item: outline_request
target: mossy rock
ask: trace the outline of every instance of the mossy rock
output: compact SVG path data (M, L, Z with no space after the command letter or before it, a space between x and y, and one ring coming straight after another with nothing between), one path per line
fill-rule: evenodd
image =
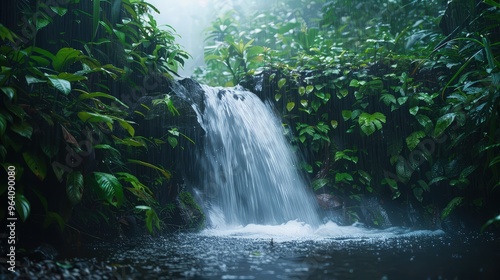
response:
M190 193L186 191L179 192L178 201L178 205L180 212L180 214L184 222L185 229L189 230L198 231L202 230L205 226L205 216L201 208Z

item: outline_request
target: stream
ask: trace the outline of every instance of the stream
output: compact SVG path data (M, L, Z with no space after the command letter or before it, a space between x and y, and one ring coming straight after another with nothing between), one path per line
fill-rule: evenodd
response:
M162 237L122 240L115 243L95 243L84 248L79 254L78 259L89 260L106 263L116 268L115 275L120 279L495 279L500 273L500 242L491 235L470 235L462 233L447 234L442 231L414 231L396 227L383 230L366 229L361 225L342 227L328 223L311 232L307 225L293 221L279 226L265 226L251 225L230 230L206 230L200 233L180 233Z

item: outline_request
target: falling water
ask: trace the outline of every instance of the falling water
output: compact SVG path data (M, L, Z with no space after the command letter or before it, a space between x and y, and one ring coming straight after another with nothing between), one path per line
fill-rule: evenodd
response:
M205 86L205 108L199 120L206 133L204 152L202 158L203 190L208 210L207 215L213 227L224 227L230 225L245 225L252 224L275 225L294 220L317 226L319 222L315 201L298 169L297 161L285 136L280 122L273 113L269 104L264 104L256 95L241 88L214 88Z

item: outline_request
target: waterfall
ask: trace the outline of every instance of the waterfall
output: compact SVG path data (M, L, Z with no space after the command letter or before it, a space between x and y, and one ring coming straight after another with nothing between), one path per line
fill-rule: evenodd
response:
M200 123L206 133L205 145L200 159L202 181L200 188L203 194L207 217L212 226L218 227L253 224L276 225L295 220L315 226L319 224L316 201L305 179L301 175L296 158L284 134L280 120L273 114L270 104L265 104L254 94L241 88L216 88L204 86L205 95L205 107L199 116Z

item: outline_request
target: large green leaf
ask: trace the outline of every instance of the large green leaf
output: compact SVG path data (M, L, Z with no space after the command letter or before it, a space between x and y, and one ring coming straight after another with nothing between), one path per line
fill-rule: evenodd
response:
M153 224L159 231L160 227L160 221L155 211L152 208L146 211L146 227L147 227L149 232L152 233L153 233Z
M166 179L170 179L171 177L171 173L163 168L157 166L150 163L145 162L138 160L128 159L129 162L141 165L154 169L160 172Z
M100 122L113 123L113 119L111 117L104 115L96 113L86 112L80 112L79 111L78 116L83 122Z
M385 115L379 112L375 112L374 114L364 113L361 114L358 119L358 122L363 133L368 136L375 132L377 130L383 129L382 128L382 123L386 123L386 119Z
M81 94L80 94L78 98L79 100L83 100L101 97L113 100L123 106L127 108L129 107L117 98L109 94L104 93L102 92L98 92L88 93L84 91L80 90L75 90L83 93Z
M22 194L17 193L15 197L15 202L16 210L23 221L26 221L30 213L31 208L30 205L30 204L26 197Z
M406 138L406 142L408 147L410 151L414 150L420 142L420 140L426 136L425 132L421 131L416 131L412 133Z
M386 104L388 106L392 104L396 104L396 99L393 94L383 93L380 98L379 100L383 101L385 105Z
M11 130L20 135L29 139L31 139L31 137L33 132L33 128L29 123L25 122L14 122L10 127Z
M419 114L418 113L415 117L421 126L428 132L429 132L432 130L433 124L429 117L425 115Z
M33 154L29 152L25 152L21 155L23 155L24 160L29 168L34 173L36 177L42 181L45 179L47 172L47 164L43 156L38 154Z
M7 120L1 113L0 115L0 137L5 133L7 126Z
M130 123L122 119L118 118L116 118L122 128L123 128L133 137L135 133L135 130Z
M436 125L434 131L434 136L437 137L441 136L442 133L452 124L455 119L456 115L456 113L449 113L442 116L437 120Z
M481 231L484 231L486 228L495 223L499 223L500 221L500 215L497 216L489 220L481 227Z
M345 173L345 172L343 173L336 173L335 176L335 180L336 182L340 182L344 181L345 182L349 181L353 181L353 177L349 173Z
M5 95L6 95L10 102L11 100L12 102L12 99L16 96L16 92L14 88L12 87L1 87L2 93L3 91Z
M84 179L82 173L77 171L72 171L74 172L69 173L67 177L66 187L66 191L68 198L72 204L73 205L74 205L78 204L81 200L83 195L84 183Z
M286 80L285 78L281 78L278 82L278 88L280 89L285 85L286 81Z
M178 141L177 138L170 136L167 139L168 143L170 144L172 148L174 148L178 145Z
M120 157L121 155L121 153L115 148L107 144L98 144L93 146L94 149L103 149L110 152L112 155L116 157Z
M352 116L352 111L348 110L342 110L341 115L342 113L342 116L345 121L349 120Z
M71 48L61 48L57 53L54 58L52 62L53 69L59 72L63 72L67 66L71 65L73 63L82 57L85 57L82 53L81 51Z
M72 74L73 73L62 72L57 75L58 78L71 82L75 82L85 80L87 80L87 77L82 75Z
M93 172L96 186L100 191L102 197L106 200L112 205L116 207L120 207L124 201L124 197L123 188L121 184L117 178L113 175L108 173L98 172Z
M59 78L56 76L48 76L49 81L52 86L61 92L67 95L71 92L71 83L68 81L64 79Z
M305 89L305 93L308 94L309 94L314 90L314 86L312 85L307 85Z
M329 183L329 180L325 178L321 178L323 179L317 179L312 182L312 186L315 192L316 191L320 189Z
M441 214L441 219L444 220L455 208L461 204L464 198L462 197L454 197L443 210Z

